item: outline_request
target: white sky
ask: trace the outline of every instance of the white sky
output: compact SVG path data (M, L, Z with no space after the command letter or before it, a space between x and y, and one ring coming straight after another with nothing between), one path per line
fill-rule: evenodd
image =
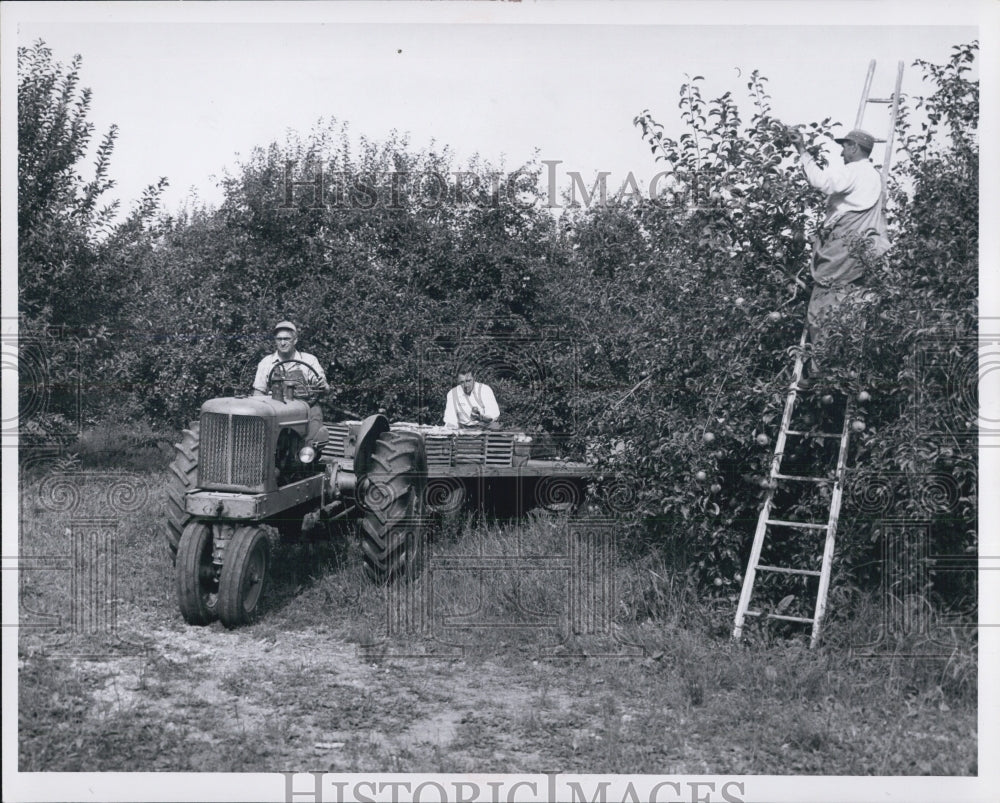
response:
M76 23L40 8L48 20L18 24L18 45L43 38L61 62L83 55L82 85L94 89L91 117L100 133L116 122L121 130L110 168L125 205L162 174L170 180L165 206L174 209L193 187L204 201L218 202L222 195L212 178L255 146L282 139L287 129L307 133L321 116L349 122L353 130L380 141L393 128L411 133L414 145L449 144L464 158L476 151L494 162L505 156L509 169L529 159L537 148L541 159L562 160L559 171L577 170L587 179L600 170L611 171L609 187L619 187L629 171L647 182L659 169L631 120L646 107L670 130L679 131L677 92L686 75L705 75L704 95L710 99L728 90L745 99L746 74L757 68L768 77L774 112L789 122L807 122L828 116L852 126L868 60L878 59L875 91L889 94L897 61L905 61L904 91L918 90L918 72L910 67L915 57L944 62L953 46L975 38L976 27L958 27L962 14L950 14L947 25L874 26L756 25L765 15L751 15L746 25L671 24L691 20L736 21L752 3L725 3L726 14L657 15L661 24L446 24L370 22L246 22L243 14L235 22L121 21L128 9L92 13ZM818 22L820 14L786 13L791 4L782 3L781 21ZM874 106L865 126L881 130L886 120ZM515 23L526 14L515 7L498 16ZM615 14L611 22L628 22L628 14ZM837 22L864 16L839 14Z
M0 6L2 79L3 333L14 333L16 316L16 47L43 38L61 62L83 55L82 84L94 90L90 117L101 134L114 122L121 128L111 166L117 195L126 206L161 175L171 180L165 205L174 210L193 187L204 201L220 201L212 176L233 165L237 154L282 138L287 129L305 133L323 116L349 122L354 131L379 140L392 128L411 133L414 145L449 144L464 158L475 152L513 168L539 151L539 159L562 160L561 170L610 171L609 187L617 187L629 171L646 180L658 170L631 119L647 106L669 131L679 132L677 92L686 75L704 74L706 99L733 90L746 114L745 75L756 68L768 76L774 112L788 122L808 122L829 116L851 126L869 59L878 59L883 93L899 59L907 63L904 92L920 92L914 58L944 62L955 44L982 39L982 142L997 142L1000 2L977 2L732 0L721 2L507 4L421 3L4 3ZM1000 754L996 727L981 728L979 779L927 779L916 784L900 779L846 779L817 783L815 779L764 779L754 785L776 801L871 799L918 801L994 799L1000 766L985 757ZM245 776L158 776L154 787L94 774L73 782L47 773L16 785L17 799L131 799L159 794L164 799L255 798L274 781ZM998 173L995 148L983 148L981 307L984 330L1000 333L996 287L998 240L994 199ZM1000 494L982 493L983 555L1000 555ZM16 521L17 460L3 460L4 520ZM997 677L997 628L985 627L980 634L983 678ZM984 683L980 689L981 713L992 726L998 718L998 684ZM981 585L980 609L991 624L1000 620L996 582ZM1000 452L983 448L980 463L983 488L996 487ZM16 371L3 370L4 421L16 407ZM4 612L17 610L17 582L4 582ZM4 740L5 767L16 767L16 743ZM4 687L12 690L16 669L4 660ZM16 720L16 705L4 705L4 731ZM13 630L4 627L5 660Z

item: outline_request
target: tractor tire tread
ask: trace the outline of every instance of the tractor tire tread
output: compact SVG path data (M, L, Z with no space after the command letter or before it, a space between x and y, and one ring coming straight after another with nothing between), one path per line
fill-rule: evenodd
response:
M376 582L384 583L404 577L411 577L416 572L423 533L423 499L426 480L426 464L422 438L414 433L392 431L379 435L372 457L371 480L392 489L391 502L383 508L369 509L362 520L359 530L366 574Z
M167 549L172 561L176 563L178 550L185 527L194 519L184 508L184 494L197 486L197 474L200 432L198 422L193 422L183 433L182 441L175 445L176 455L169 467L165 497L165 511L164 532Z

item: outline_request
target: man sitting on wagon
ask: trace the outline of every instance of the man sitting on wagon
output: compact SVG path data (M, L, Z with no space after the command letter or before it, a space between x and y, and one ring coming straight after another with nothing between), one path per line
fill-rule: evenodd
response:
M463 368L458 374L458 384L450 390L447 396L444 414L444 422L446 426L459 429L471 428L480 429L499 429L498 419L500 414L499 408L492 390L489 386L474 380L473 371Z

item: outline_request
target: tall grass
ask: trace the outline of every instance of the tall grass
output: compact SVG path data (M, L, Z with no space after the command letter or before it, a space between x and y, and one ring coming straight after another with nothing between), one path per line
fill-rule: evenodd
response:
M79 610L82 604L110 605L116 610L123 605L167 607L174 585L161 531L162 491L166 475L73 466L61 470L22 477L20 491L19 552L23 568L19 576L22 632L22 641L43 642L50 637L92 641L108 631L104 626L89 635L74 631L73 616L88 612ZM72 599L74 575L79 583L95 581L92 593L101 600ZM39 621L56 625L34 627Z
M742 642L730 641L735 605L730 599L702 596L689 576L671 567L669 559L653 554L620 556L613 562L614 614L611 631L603 637L575 635L569 616L568 571L559 565L567 553L567 532L575 525L564 516L537 512L521 522L487 521L470 516L441 521L431 537L425 570L408 591L371 585L364 577L353 544L340 552L338 560L284 611L288 624L324 618L336 631L365 649L397 647L403 653L431 642L460 647L465 655L558 657L565 653L607 655L610 647L619 649L623 657L635 656L634 645L641 646L646 660L667 668L683 686L685 699L695 706L712 695L741 688L774 700L812 700L832 696L878 707L885 698L918 699L923 703L976 707L977 653L975 622L933 622L929 631L879 640L880 602L875 595L854 595L849 610L841 610L827 622L820 648L808 650L809 629L762 624L747 628ZM397 608L401 599L430 599L428 615L423 630L400 633ZM327 612L336 609L332 622Z

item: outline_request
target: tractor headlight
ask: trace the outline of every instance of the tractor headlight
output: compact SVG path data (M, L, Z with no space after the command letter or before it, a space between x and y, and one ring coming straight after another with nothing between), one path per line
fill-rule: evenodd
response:
M303 446L298 453L298 460L302 463L307 464L313 462L316 456L316 453L314 448L310 446Z

